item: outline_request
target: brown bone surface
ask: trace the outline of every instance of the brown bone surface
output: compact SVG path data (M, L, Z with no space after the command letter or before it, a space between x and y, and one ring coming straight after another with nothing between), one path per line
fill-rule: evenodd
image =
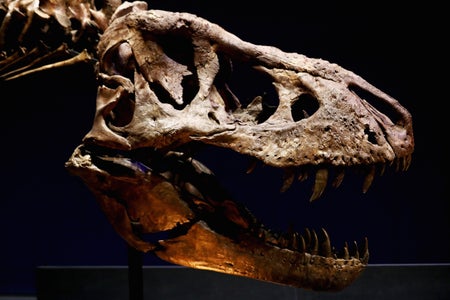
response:
M98 74L99 84L94 125L65 165L71 172L81 177L93 192L116 231L132 246L143 251L151 251L168 262L195 268L204 269L315 290L342 290L356 279L368 261L367 241L362 249L345 248L339 256L333 249L326 230L320 234L307 230L302 234L295 232L278 235L265 228L247 209L232 200L209 169L190 156L190 150L202 145L227 148L271 166L287 170L283 190L289 187L295 177L304 178L310 173L316 177L311 201L320 198L330 179L335 174L333 185L338 186L346 169L357 169L366 173L362 191L367 191L377 172L392 164L404 171L409 165L414 146L411 115L397 101L353 73L325 60L309 58L297 53L286 53L274 47L254 45L195 15L147 9L145 2L125 2L115 12L98 45ZM270 78L278 98L278 106L270 108L262 94L245 105L228 84L235 63L243 64ZM144 234L166 232L168 238L155 242L149 242L134 233L133 228ZM313 102L308 107L300 105L305 101Z

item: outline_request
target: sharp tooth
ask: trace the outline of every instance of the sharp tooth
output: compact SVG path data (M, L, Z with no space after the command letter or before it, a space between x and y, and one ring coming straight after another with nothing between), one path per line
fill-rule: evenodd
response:
M188 182L186 182L185 185L185 190L189 193L195 197L199 199L204 200L204 198L201 192L192 184Z
M305 240L303 236L301 235L299 235L299 251L301 252L305 252L306 246Z
M302 169L299 169L298 172L299 173L298 177L298 181L303 182L301 181L305 181L308 177L308 174L306 170Z
M299 250L300 244L299 246L300 240L300 236L298 232L294 232L296 233L293 233L292 240L292 248L297 251Z
M332 185L334 188L338 188L341 184L343 180L345 175L345 171L342 169L343 170L339 170L332 183Z
M257 165L258 161L257 159L253 158L252 158L249 163L249 166L247 167L246 174L248 174L252 173Z
M313 243L311 250L311 254L313 255L317 255L318 253L318 238L316 233L313 229L312 234L313 232L312 239L312 245Z
M281 194L282 193L289 189L293 182L295 177L295 174L293 170L289 168L290 169L285 169L285 171L283 175L283 184L280 190Z
M375 166L371 166L371 167L364 180L362 190L363 193L366 193L371 185L375 176L375 170L376 170Z
M344 253L343 258L347 260L349 259L349 253L348 246L347 242L345 242L344 249Z
M379 174L381 176L383 176L386 168L386 164L382 164L381 167Z
M278 238L278 244L280 248L288 248L289 244L289 241L287 237L283 235Z
M363 252L363 258L360 260L364 263L368 263L369 257L368 240L366 236L365 241Z
M403 166L402 170L405 171L407 171L411 163L412 157L412 155L408 155L403 158Z
M324 228L322 228L322 233L324 236L324 240L322 243L321 248L322 252L325 257L332 257L332 255L331 244L330 239L328 234Z
M326 187L327 182L328 178L328 170L324 168L317 170L316 175L313 192L309 202L311 202L319 198L322 194Z
M355 254L354 257L358 259L359 259L360 255L359 257L359 252L357 243L358 242L354 241L355 250Z
M311 242L311 233L309 229L307 228L305 228L305 243L306 241L305 246L308 247L309 247L309 246Z
M398 172L400 171L401 167L401 160L400 158L396 158L395 161L395 171Z

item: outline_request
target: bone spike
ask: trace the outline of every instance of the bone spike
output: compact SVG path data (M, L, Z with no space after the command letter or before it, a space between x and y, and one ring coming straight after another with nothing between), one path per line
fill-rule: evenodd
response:
M281 188L280 191L282 193L288 190L292 184L294 180L295 176L295 174L293 170L289 168L290 169L285 169L283 177L283 183Z
M313 229L312 234L313 232L312 237L312 243L311 254L315 255L318 254L318 238L316 233Z
M375 166L371 166L371 167L364 180L362 190L363 193L366 193L371 185L375 176L375 172L376 170Z
M317 170L316 175L313 192L309 202L311 202L319 198L322 194L325 189L327 183L328 177L328 170L324 168Z
M360 258L358 247L357 243L358 242L354 241L355 250L355 254L354 257L358 259Z
M338 188L341 184L343 180L345 175L345 171L342 169L343 170L339 170L337 174L332 183L332 185L334 188Z
M331 243L330 240L329 236L327 232L323 227L322 230L321 228L323 236L325 237L323 242L322 243L321 248L322 252L325 257L332 257Z
M346 241L345 243L344 248L344 253L343 258L347 260L348 260L350 256L349 255L348 245Z

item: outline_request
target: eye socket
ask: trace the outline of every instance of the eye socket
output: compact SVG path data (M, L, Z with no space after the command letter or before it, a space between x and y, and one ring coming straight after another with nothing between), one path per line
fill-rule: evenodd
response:
M136 65L132 48L127 42L122 42L107 51L102 60L102 69L106 74L111 75L120 75L131 79Z

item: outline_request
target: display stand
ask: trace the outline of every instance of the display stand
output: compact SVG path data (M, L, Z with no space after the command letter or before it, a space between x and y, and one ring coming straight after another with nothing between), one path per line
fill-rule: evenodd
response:
M128 246L128 280L129 296L129 300L144 300L143 289L143 253L130 246Z
M143 253L140 251L129 245L128 246L128 282L129 296L129 300L144 300L143 275ZM134 234L140 237L141 235L138 225L132 224L131 223Z

